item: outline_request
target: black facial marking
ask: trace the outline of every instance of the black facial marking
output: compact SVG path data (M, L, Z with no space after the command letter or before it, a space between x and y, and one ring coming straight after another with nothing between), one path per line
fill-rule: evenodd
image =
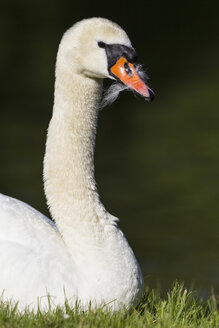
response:
M137 54L134 48L125 45L119 44L107 44L102 41L98 41L98 46L105 49L107 57L108 63L108 70L110 73L110 68L118 61L121 56L124 56L127 60L128 62L133 63L137 61ZM129 66L128 68L127 66L127 70L130 70ZM127 72L129 75L128 71Z
M99 40L98 45L100 48L105 48L106 44L102 41L100 41Z
M105 46L105 50L107 55L108 63L108 68L111 68L118 60L121 56L124 56L127 60L127 61L132 63L136 61L137 59L137 55L136 51L132 48L124 45L118 44L106 44Z

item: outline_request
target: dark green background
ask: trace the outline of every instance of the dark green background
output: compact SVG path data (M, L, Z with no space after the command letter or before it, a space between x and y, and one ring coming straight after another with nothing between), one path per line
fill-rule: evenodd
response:
M82 1L26 1L8 1L0 4L0 106L1 110L0 131L0 190L4 193L25 201L49 216L46 208L42 184L42 165L47 126L51 116L53 101L54 70L57 47L64 31L74 23L83 18L95 16L106 17L120 24L127 32L139 55L139 61L144 64L151 79L150 84L156 95L155 101L150 104L130 93L124 92L114 105L100 113L95 162L97 183L102 200L109 211L120 218L120 225L127 236L139 260L145 276L146 285L155 286L158 281L164 290L177 278L185 281L187 286L194 281L196 287L206 294L213 285L215 290L219 294L219 107L219 71L218 14L217 1Z

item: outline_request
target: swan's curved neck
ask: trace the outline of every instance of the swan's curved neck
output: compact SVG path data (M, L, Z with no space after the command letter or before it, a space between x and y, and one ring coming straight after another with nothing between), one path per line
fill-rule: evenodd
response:
M78 74L70 74L57 66L56 74L55 97L53 115L49 125L44 164L44 169L45 191L48 203L51 213L61 232L68 226L73 225L85 220L92 222L97 221L101 215L102 220L107 213L100 201L96 187L94 175L94 147L97 122L99 98L101 92L102 84L101 80L91 79Z

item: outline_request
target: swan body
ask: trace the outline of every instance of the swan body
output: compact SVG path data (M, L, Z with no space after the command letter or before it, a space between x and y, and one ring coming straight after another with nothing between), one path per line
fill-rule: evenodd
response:
M52 305L63 305L66 298L73 306L77 300L84 307L88 306L90 300L94 300L94 305L104 305L109 302L113 302L117 297L121 297L121 292L123 288L123 302L128 305L134 301L135 289L140 293L138 278L134 283L130 289L130 277L125 281L121 260L123 256L131 261L127 265L139 270L136 260L123 235L114 224L114 220L103 226L99 225L99 229L103 228L105 232L99 231L102 240L100 244L103 249L99 249L98 238L94 239L91 244L88 240L86 230L79 239L83 241L83 254L80 250L80 244L75 247L73 260L56 226L53 222L31 207L20 201L0 194L0 259L1 277L0 284L3 296L10 300L19 300L19 308L23 309L27 306L35 311L40 303L41 309L48 309L48 294ZM112 247L115 242L120 244L120 248ZM132 273L138 277L140 272ZM118 279L121 284L118 290ZM114 269L109 271L109 266ZM113 249L109 253L109 247ZM84 246L89 242L88 247ZM94 232L97 227L93 227ZM86 263L83 258L87 259Z
M73 307L77 301L84 309L89 306L90 300L93 307L107 306L114 311L124 307L129 308L139 302L143 288L143 280L140 268L129 244L117 224L118 219L107 212L99 198L94 177L94 167L93 160L97 118L102 88L102 78L117 79L117 67L110 64L120 63L119 50L130 61L131 77L135 76L135 70L131 63L135 53L127 35L119 26L104 18L93 18L84 20L76 24L65 33L60 44L57 59L54 107L52 118L49 125L44 162L44 182L46 198L54 223L36 210L21 201L0 194L0 293L4 299L18 301L19 310L28 307L36 311L39 306L41 310L48 310L48 295L51 305L63 305L66 298ZM145 96L152 93L142 83L138 92ZM126 77L123 69L121 80ZM132 81L127 80L127 85L131 85ZM114 73L110 72L114 66ZM135 82L133 89L137 88Z

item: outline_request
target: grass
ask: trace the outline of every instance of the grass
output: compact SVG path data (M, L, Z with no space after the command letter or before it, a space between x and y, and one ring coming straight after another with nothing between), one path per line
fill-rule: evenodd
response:
M194 293L196 292L186 290L182 285L176 282L167 294L165 298L161 297L158 291L146 289L145 294L140 304L136 309L132 309L130 312L124 311L114 314L99 309L95 311L91 310L84 312L80 312L79 309L71 309L66 302L65 309L57 308L53 311L42 313L39 311L35 314L31 312L19 313L16 305L0 303L0 327L10 328L15 327L79 327L83 328L90 327L102 327L106 328L121 327L156 327L168 328L193 327L219 327L219 319L218 302L213 294L208 300L204 301Z

